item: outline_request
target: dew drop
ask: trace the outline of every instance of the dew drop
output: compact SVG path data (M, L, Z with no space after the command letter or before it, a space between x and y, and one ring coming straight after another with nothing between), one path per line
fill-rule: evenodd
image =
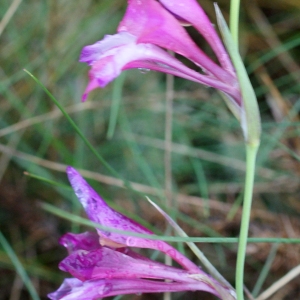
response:
M118 30L120 31L118 32L124 32L128 31L127 26L121 25L123 26L120 26Z
M174 249L170 249L172 250L168 250L167 253L169 256L175 259L176 257L176 253Z
M99 287L98 290L98 294L102 296L104 296L108 294L112 289L112 284L108 283L105 283Z
M159 250L163 252L164 250L164 243L163 243L159 241L158 240L157 245L158 250Z
M134 247L136 244L136 239L131 237L129 237L126 242L127 246L132 247Z
M137 69L141 72L140 73L144 74L150 71L150 69L143 68L139 68Z

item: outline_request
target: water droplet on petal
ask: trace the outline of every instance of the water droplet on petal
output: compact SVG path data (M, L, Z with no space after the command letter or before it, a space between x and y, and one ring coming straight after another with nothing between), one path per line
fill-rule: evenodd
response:
M159 250L163 252L164 250L164 243L163 243L159 241L158 240L157 245L158 250Z
M139 68L137 69L141 72L140 73L144 74L150 71L150 69L143 68Z
M127 237L126 244L126 245L130 247L134 247L136 244L136 238L130 237L128 239Z
M110 283L106 283L102 284L101 286L99 286L98 290L98 294L102 296L104 296L108 294L112 289L112 284Z
M123 25L119 27L118 30L120 32L124 32L128 31L127 26Z
M168 250L167 253L169 256L175 259L176 257L176 253L174 249L170 249L172 250Z

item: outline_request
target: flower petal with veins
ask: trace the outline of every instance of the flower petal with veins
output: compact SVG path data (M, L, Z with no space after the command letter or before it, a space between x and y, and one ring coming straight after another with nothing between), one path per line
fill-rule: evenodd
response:
M159 0L160 3L172 13L179 16L194 26L203 36L209 44L214 51L222 67L229 72L234 75L234 70L232 64L226 51L217 33L211 23L211 22L202 8L197 1L193 0L186 0L182 1L176 0Z
M231 62L220 39L205 13L195 0L178 1L174 0L128 0L128 5L125 15L118 28L118 33L112 36L105 36L103 40L83 48L80 58L80 62L85 62L91 66L89 73L89 82L83 95L82 100L86 99L89 92L98 87L103 87L117 77L124 70L134 68L143 68L161 72L184 78L219 90L225 94L230 109L240 118L242 107L241 95L237 78ZM216 63L202 51L190 37L179 21L180 19L188 21L202 34L211 47L219 61L220 65ZM172 51L187 58L203 71L200 73L186 66L176 58L169 54L166 50Z
M70 254L78 250L93 250L99 248L100 243L99 240L99 236L97 233L91 232L86 232L78 234L68 233L61 237L59 241L61 245L62 245L67 248L69 254Z
M166 10L161 4L153 0L129 0L127 9L125 15L118 28L118 32L127 32L137 37L137 43L149 43L172 51L186 57L202 68L206 72L213 75L217 78L229 84L233 84L234 77L229 73L224 71L220 66L215 63L197 46L173 15Z
M155 45L148 43L137 43L137 38L128 32L121 32L114 35L107 35L103 40L92 45L84 47L81 54L80 61L88 63L91 67L89 74L90 81L83 95L83 100L85 100L89 92L98 87L103 87L120 75L123 70L134 68L145 68L170 74L191 80L208 86L212 86L219 89L235 98L239 97L238 90L219 81L211 77L199 73L187 67L177 59L162 49Z
M202 285L198 282L192 283L165 282L146 280L148 279L107 279L89 280L83 282L75 278L69 278L64 280L62 286L55 292L47 295L51 300L98 300L104 297L108 297L123 294L130 294L151 293L155 292L157 293L168 292L191 291L200 290L209 292L212 290L206 285Z
M187 258L170 245L163 241L131 236L130 233L152 235L153 233L141 225L109 207L105 202L88 184L74 168L68 166L67 174L77 197L83 206L89 218L102 226L127 232L123 234L103 229L96 228L98 233L88 232L77 234L67 233L60 239L60 243L66 247L69 254L59 265L60 269L70 273L74 278L65 279L60 288L47 296L53 300L75 300L79 299L94 300L116 295L152 292L170 292L194 290L206 291L227 300L233 300L230 288L224 286L203 271ZM134 247L155 249L167 254L183 266L185 270L154 261L128 248Z
M105 202L88 184L74 168L68 166L67 171L68 177L77 197L83 206L90 220L91 220L105 227L139 234L152 235L153 233L143 226L109 207ZM106 245L110 247L122 247L126 246L131 247L146 248L158 250L168 255L188 270L196 272L203 272L194 264L173 247L163 241L137 237L103 230L97 228L97 231L100 237L100 242L102 245Z
M144 259L130 256L116 250L105 247L101 247L92 251L79 250L71 254L62 261L59 266L61 270L68 272L75 277L83 281L92 279L117 278L141 278L158 279L162 280L166 279L174 281L194 283L196 281L189 276L193 274L193 272L165 265L146 258ZM205 276L208 280L210 279L207 274ZM204 274L197 274L200 275L204 276Z

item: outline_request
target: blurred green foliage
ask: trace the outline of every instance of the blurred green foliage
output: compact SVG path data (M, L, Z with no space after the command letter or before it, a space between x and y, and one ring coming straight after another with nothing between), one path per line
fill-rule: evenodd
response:
M69 189L23 175L25 171L68 186L64 170L66 165L98 173L103 177L85 173L86 177L102 182L90 181L96 190L117 209L153 228L162 235L165 229L164 220L144 200L143 194L147 194L163 206L165 202L163 191L165 184L164 156L165 152L166 76L155 72L125 71L123 88L115 82L93 92L85 103L81 103L81 96L87 83L88 66L77 62L82 47L103 38L104 34L113 34L126 8L126 0L68 1L43 1L31 0L17 1L1 0L0 7L0 151L0 228L37 289L41 299L58 287L64 275L57 268L57 264L66 254L56 240L67 231L84 231L80 226L58 218L42 210L38 202L47 202L61 209L81 215L82 211L73 194ZM298 197L299 187L299 74L299 15L300 5L297 0L275 1L244 1L241 14L241 51L259 100L263 125L262 147L259 154L252 223L250 229L251 236L292 237L299 236L299 223L300 209ZM173 113L172 180L174 196L169 211L191 236L213 235L236 236L239 230L239 210L234 209L243 191L244 173L244 147L240 126L227 109L218 92L175 77ZM43 90L23 69L27 69L40 80L61 104L102 157L120 176L141 186L135 186L139 193L121 188L118 179L97 160ZM0 299L29 299L28 293L16 273L15 268L4 249L0 248ZM236 250L233 246L198 244L227 279L233 281ZM267 287L299 262L299 245L278 247L274 263L263 288ZM272 246L265 244L249 246L246 285L252 289ZM299 296L300 284L292 282L281 299L295 299ZM212 1L200 1L211 18L215 20ZM209 54L209 49L191 28L186 28L199 44ZM106 136L113 121L111 112L116 112L116 126L111 139ZM201 294L174 295L174 299L193 299ZM218 1L226 17L228 12L228 1ZM210 216L202 215L206 202L210 207ZM4 24L12 5L16 5L16 10ZM112 100L118 93L122 95L120 103ZM160 299L158 294L152 297L145 295L141 299Z

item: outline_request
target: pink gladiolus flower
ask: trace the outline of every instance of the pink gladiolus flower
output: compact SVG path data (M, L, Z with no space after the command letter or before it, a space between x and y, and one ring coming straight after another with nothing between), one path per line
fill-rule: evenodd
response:
M90 80L82 98L85 100L89 92L98 87L103 87L119 75L123 70L135 68L154 70L174 75L215 88L225 93L235 107L241 107L241 96L238 81L234 69L219 37L203 10L195 0L128 0L128 7L124 17L118 28L118 33L114 35L108 35L102 40L83 48L80 58L80 62L87 62L91 67L89 74ZM181 21L187 22L194 26L205 39L214 51L219 63L216 63L199 48L181 25ZM186 66L176 58L169 54L166 50L170 50L187 58L203 71L200 73Z
M66 233L59 242L66 247L69 254L59 265L60 269L69 273L74 277L66 279L58 290L48 295L49 299L56 300L60 299L67 300L83 299L92 300L122 294L128 294L158 292L194 291L199 290L211 293L218 297L228 300L234 299L232 292L204 272L192 262L171 246L163 241L127 235L97 228L97 232L87 232L79 234ZM142 234L152 235L153 233L136 222L110 208L104 201L87 183L74 168L68 167L67 172L71 184L89 219L103 226L123 231ZM168 255L180 264L184 269L170 266L154 261L133 251L129 247L156 249Z

